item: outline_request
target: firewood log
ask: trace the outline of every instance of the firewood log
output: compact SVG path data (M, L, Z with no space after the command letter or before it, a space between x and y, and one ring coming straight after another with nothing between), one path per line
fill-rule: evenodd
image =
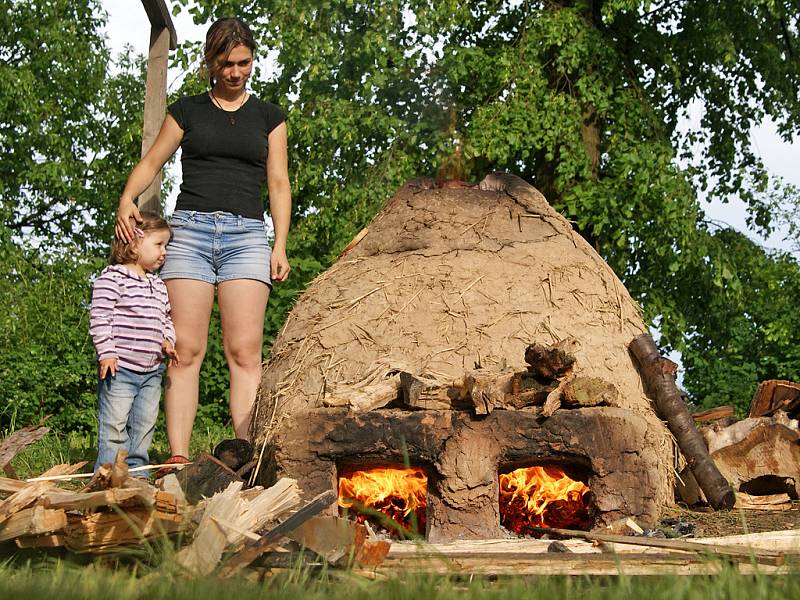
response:
M675 383L673 363L667 366L659 353L650 334L641 334L631 342L630 349L638 364L646 391L654 400L659 417L666 421L698 483L712 506L716 509L730 510L735 505L735 495L728 482L722 475L709 454L702 436L698 431Z

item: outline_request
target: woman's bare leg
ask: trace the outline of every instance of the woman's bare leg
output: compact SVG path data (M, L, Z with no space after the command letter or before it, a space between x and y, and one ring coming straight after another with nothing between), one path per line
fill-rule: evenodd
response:
M261 376L264 317L270 288L265 284L255 280L239 279L222 282L218 287L218 297L223 335L223 345L230 372L230 404L231 416L236 437L247 439L253 407Z
M172 455L189 456L189 444L197 409L199 394L199 373L206 350L210 317L214 300L214 285L202 281L187 279L170 279L165 282L167 287L172 311L172 317L176 332L176 350L180 359L180 365L172 363L168 367L165 391L165 410L167 434Z

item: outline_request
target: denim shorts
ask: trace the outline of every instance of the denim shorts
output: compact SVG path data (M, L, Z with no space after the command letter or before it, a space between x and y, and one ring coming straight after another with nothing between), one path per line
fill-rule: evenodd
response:
M193 279L207 282L215 285L224 281L240 279L251 279L261 281L271 287L270 269L271 249L268 242L266 226L262 220L245 217L226 212L204 212L179 210L174 212L170 220L173 236L167 247L166 259L160 273L161 279Z

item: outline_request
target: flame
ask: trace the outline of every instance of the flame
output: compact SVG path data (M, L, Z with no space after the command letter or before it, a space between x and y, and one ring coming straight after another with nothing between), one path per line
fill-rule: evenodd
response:
M588 500L584 497L590 490L584 483L571 479L559 468L550 466L546 467L538 466L518 469L506 474L499 474L501 524L509 530L522 535L541 535L531 527L547 527L587 529L591 526Z
M421 468L376 468L367 470L354 471L348 476L339 477L338 504L343 510L352 509L356 514L357 522L370 521L382 526L386 524L373 514L366 514L375 511L382 513L394 521L407 531L412 531L415 518L418 530L424 532L426 508L427 476Z

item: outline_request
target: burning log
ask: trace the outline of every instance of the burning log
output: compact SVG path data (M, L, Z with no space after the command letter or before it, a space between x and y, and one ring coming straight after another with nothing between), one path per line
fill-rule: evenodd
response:
M359 523L369 520L396 535L417 531L424 532L426 527L427 485L427 476L421 468L379 468L355 471L339 478L338 504L342 511L353 510Z
M574 480L557 467L534 466L529 468L522 468L500 475L500 522L506 529L520 535L541 535L538 529L542 527L574 527L587 530L592 524L587 496L589 489L583 482Z
M653 340L649 334L641 334L631 342L630 349L638 363L645 387L654 399L658 415L666 421L699 485L714 508L729 510L734 506L735 498L733 491L710 457L704 441L697 429L675 383L674 372L674 364L660 356Z

